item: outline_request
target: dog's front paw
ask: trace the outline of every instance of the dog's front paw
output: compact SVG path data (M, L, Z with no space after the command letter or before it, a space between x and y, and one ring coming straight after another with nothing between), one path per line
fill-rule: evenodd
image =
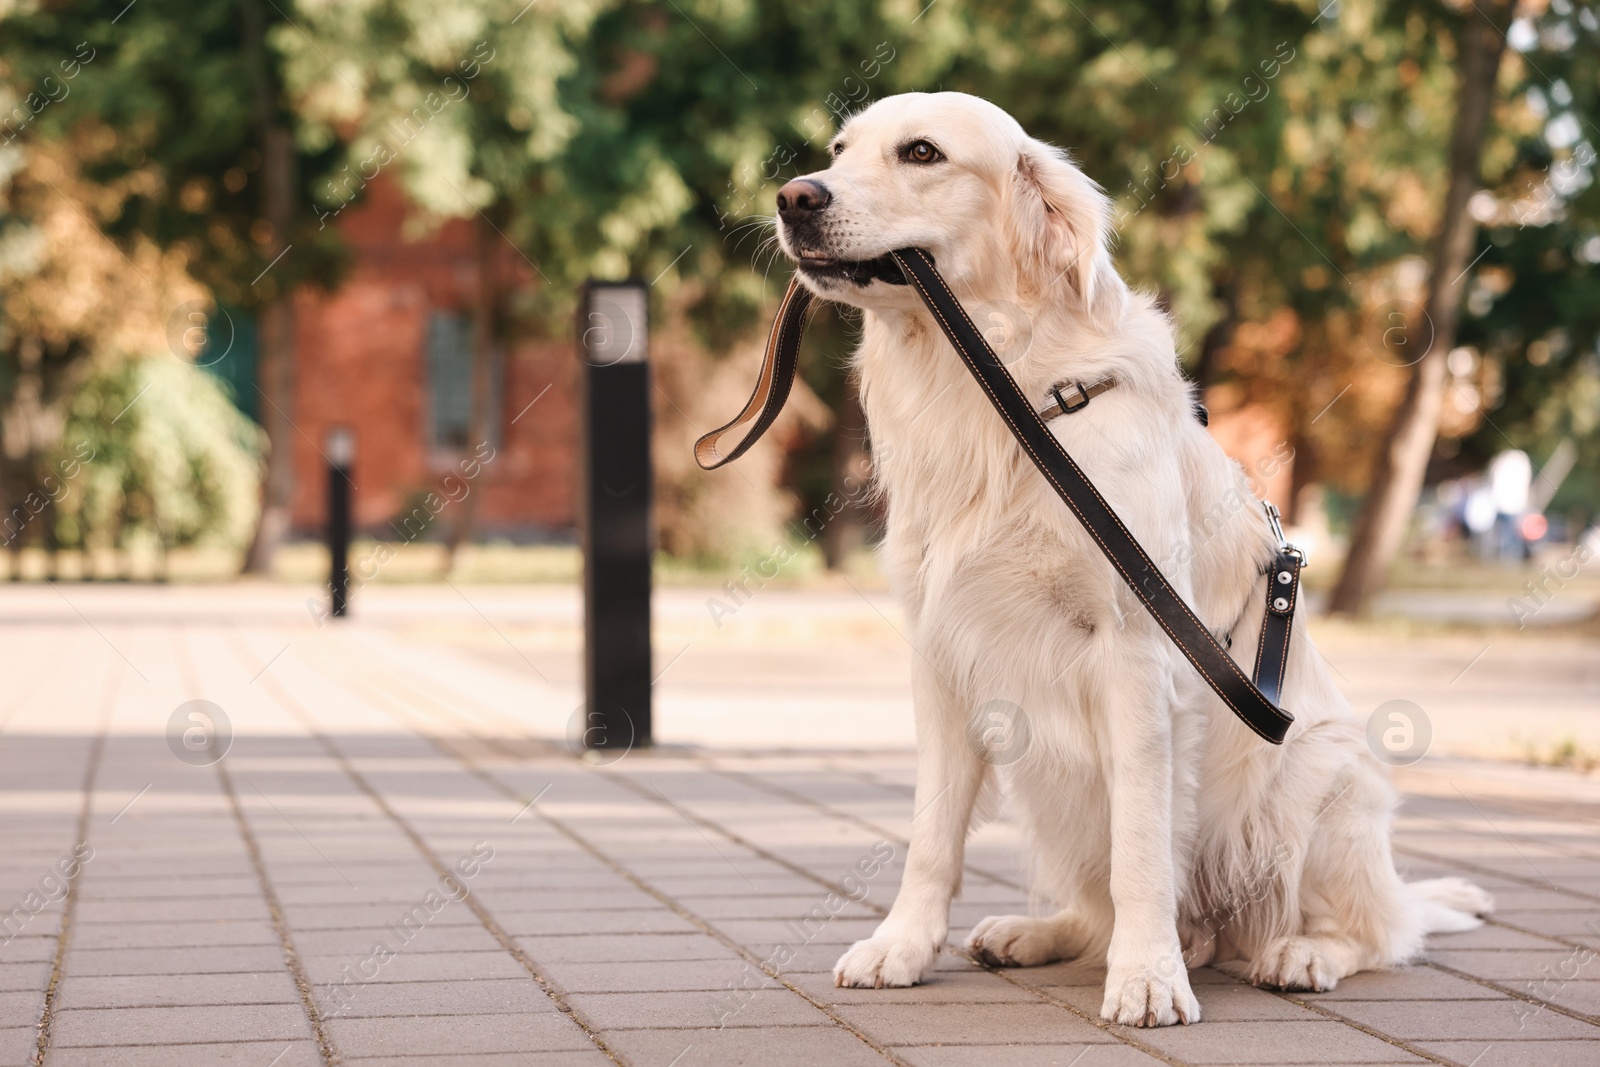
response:
M1340 975L1313 938L1289 936L1271 941L1260 950L1250 967L1248 978L1254 985L1278 989L1325 992L1335 988Z
M1055 928L1049 920L1013 915L988 917L976 926L968 939L967 948L974 956L993 966L1035 966L1062 959Z
M931 967L938 951L939 945L930 939L880 934L853 944L836 963L833 973L835 986L866 988L903 987L917 984Z
M1114 969L1108 977L1105 995L1101 1010L1101 1018L1109 1022L1142 1027L1166 1026L1178 1023L1188 1024L1200 1021L1200 1007L1191 990L1186 970L1179 964L1171 975L1164 975L1148 968L1131 970L1124 973Z

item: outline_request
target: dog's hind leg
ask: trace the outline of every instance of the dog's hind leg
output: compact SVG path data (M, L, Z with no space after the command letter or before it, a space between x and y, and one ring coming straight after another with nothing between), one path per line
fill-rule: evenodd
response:
M967 738L965 713L960 703L928 664L913 663L913 693L918 745L917 781L908 855L900 889L890 912L870 938L855 943L837 962L833 972L836 985L855 987L909 986L919 982L930 967L947 939L950 903L960 886L966 836L975 800L989 767Z
M1257 985L1290 990L1332 991L1339 980L1358 971L1404 963L1420 952L1425 933L1474 929L1493 906L1492 897L1476 886L1456 878L1433 879L1407 885L1392 868L1386 812L1376 805L1364 811L1330 814L1314 839L1300 886L1301 933L1268 939L1251 956L1250 962L1226 967Z
M1237 970L1255 984L1282 989L1327 991L1334 988L1339 980L1358 971L1404 963L1419 953L1426 928L1416 895L1395 872L1390 847L1390 825L1394 799L1392 789L1370 761L1355 760L1329 785L1328 796L1304 834L1305 862L1299 874L1296 895L1298 921L1259 942Z
M1034 966L1077 957L1086 951L1092 940L1089 924L1075 911L1068 909L1044 918L1016 915L987 917L974 928L967 943L969 951L986 963L996 966Z

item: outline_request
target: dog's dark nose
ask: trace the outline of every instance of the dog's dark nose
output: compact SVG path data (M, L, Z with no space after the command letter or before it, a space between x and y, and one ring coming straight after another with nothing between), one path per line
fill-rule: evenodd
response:
M831 199L831 193L820 183L807 179L794 179L785 184L777 193L777 203L780 216L787 222L799 222L807 219L827 205Z

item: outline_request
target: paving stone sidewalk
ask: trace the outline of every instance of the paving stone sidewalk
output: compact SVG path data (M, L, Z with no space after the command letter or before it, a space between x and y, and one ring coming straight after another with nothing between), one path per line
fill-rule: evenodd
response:
M947 951L933 982L908 990L835 990L828 972L843 946L870 931L894 897L912 812L913 755L905 750L666 748L596 764L575 759L544 725L573 694L524 648L525 674L381 620L317 629L281 594L253 607L217 596L142 600L63 588L0 618L0 1065L509 1065L894 1064L927 1065L1337 1064L1586 1065L1600 1059L1600 781L1555 771L1432 759L1399 774L1406 795L1395 849L1407 875L1466 874L1495 893L1501 909L1482 930L1431 939L1426 961L1398 972L1354 976L1330 994L1270 994L1208 969L1193 973L1206 1022L1154 1031L1107 1026L1097 1019L1102 973L1078 964L991 971ZM1028 909L1019 838L1004 820L975 833L951 935L956 945L982 916ZM188 729L232 736L225 757L183 746ZM179 717L173 712L188 700L213 701L230 725Z

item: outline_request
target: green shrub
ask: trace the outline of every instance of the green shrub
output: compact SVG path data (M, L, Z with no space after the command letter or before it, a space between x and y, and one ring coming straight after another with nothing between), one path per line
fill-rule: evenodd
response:
M68 405L57 464L67 487L57 504L56 534L63 547L126 547L131 538L151 538L162 550L201 544L243 549L252 533L259 506L259 484L264 438L259 428L237 410L219 381L188 363L169 357L133 358L96 369L78 387Z

